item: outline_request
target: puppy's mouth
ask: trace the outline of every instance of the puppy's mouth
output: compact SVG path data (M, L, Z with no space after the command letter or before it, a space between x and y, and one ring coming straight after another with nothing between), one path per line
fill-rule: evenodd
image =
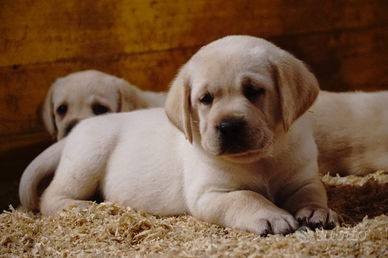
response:
M221 147L221 151L218 155L225 155L233 157L237 157L241 156L252 155L262 153L266 153L269 147L272 143L272 139L269 137L260 135L261 139L259 142L256 137L247 137L246 135L242 135L242 137L236 137L236 139L220 139Z
M263 150L257 150L253 151L249 151L237 153L229 154L224 154L222 155L227 156L233 158L243 158L248 157L255 156L263 152L261 151Z
M268 150L270 148L266 148L264 149L256 150L252 150L243 152L235 153L225 153L221 155L220 156L230 161L238 163L248 163L253 162L265 157L270 156L270 154Z
M250 125L252 124L241 118L228 118L223 120L213 128L215 129L211 133L207 134L208 138L202 138L202 145L207 152L216 156L235 162L242 163L251 162L271 155L273 137L273 133L266 126Z
M264 141L254 148L247 148L249 149L234 146L236 147L228 149L227 149L218 154L220 155L219 156L232 161L237 162L252 162L266 157L271 156L271 147L272 145L270 140L264 140Z

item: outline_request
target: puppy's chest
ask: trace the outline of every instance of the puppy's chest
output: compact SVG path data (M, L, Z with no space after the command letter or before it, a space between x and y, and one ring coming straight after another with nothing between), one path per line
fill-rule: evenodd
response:
M246 190L253 191L260 194L266 198L267 199L274 203L276 202L276 197L278 196L279 190L280 187L276 184L275 184L270 180L267 178L253 177L248 180L243 180L245 181L241 186L242 190Z
M272 170L267 170L263 171L257 170L252 173L246 174L240 178L240 184L241 190L246 190L253 191L262 195L267 199L276 204L278 198L285 192L289 191L290 186L287 179L284 175L276 173L276 171Z

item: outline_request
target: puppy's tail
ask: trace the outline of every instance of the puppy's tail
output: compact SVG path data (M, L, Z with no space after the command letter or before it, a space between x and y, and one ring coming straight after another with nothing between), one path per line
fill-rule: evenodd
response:
M45 150L30 163L23 173L19 186L19 197L22 205L27 208L31 210L38 210L39 206L38 185L42 179L54 173L59 163L62 152L65 145L66 139L63 139L56 143L55 143Z

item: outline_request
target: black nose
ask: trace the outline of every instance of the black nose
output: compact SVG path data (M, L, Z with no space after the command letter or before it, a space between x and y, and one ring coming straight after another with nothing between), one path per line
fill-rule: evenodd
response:
M67 126L65 130L65 135L66 137L77 124L78 122L78 120L76 121L71 121Z
M245 122L240 119L224 119L217 127L217 128L223 137L232 137L240 133L244 126Z

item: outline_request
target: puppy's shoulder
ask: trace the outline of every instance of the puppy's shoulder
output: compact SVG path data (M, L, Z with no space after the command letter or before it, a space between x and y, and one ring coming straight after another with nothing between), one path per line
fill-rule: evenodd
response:
M294 122L291 128L287 133L291 141L297 139L299 142L304 140L309 141L313 140L312 117L312 113L308 112L306 112Z
M289 155L297 160L310 160L311 158L316 159L317 155L317 147L314 140L313 135L313 130L312 125L311 114L307 112L296 120L292 126L290 131L287 132L288 144L287 144L290 152ZM293 159L291 157L290 161L291 163Z

